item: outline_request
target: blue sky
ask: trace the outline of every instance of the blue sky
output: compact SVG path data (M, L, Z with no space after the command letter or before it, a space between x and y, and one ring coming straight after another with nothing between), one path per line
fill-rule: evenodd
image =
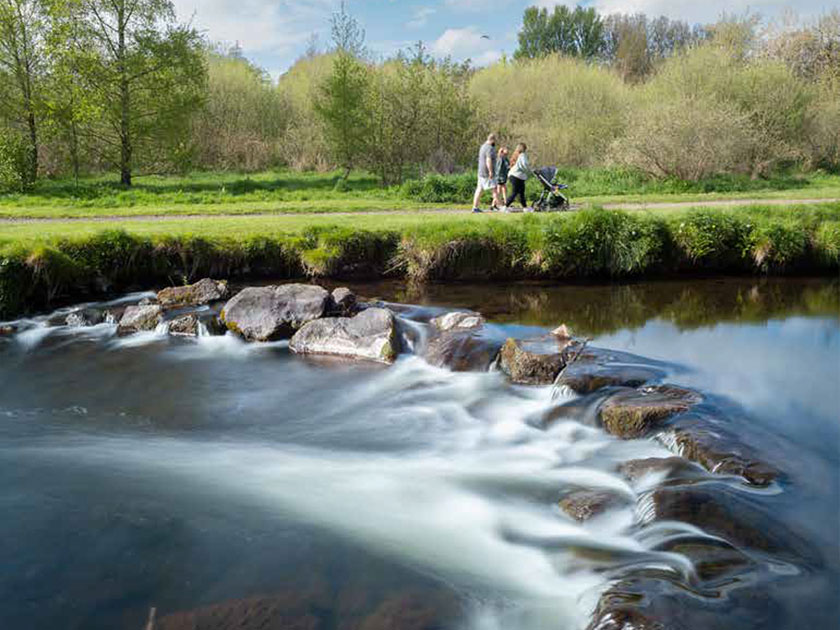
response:
M387 56L422 39L437 56L449 55L458 60L469 58L479 65L492 62L505 53L511 54L516 49L516 36L524 9L530 5L553 6L558 2L547 0L347 0L347 7L366 29L368 48L380 55ZM312 34L318 34L323 47L329 40L329 17L339 7L339 0L173 0L180 19L190 20L212 40L230 43L239 42L245 55L275 76L289 68L305 49ZM580 4L595 6L601 13L642 11L652 16L662 15L694 22L713 22L722 12L741 13L750 10L770 18L780 18L793 7L800 18L808 19L840 5L840 0L588 0Z

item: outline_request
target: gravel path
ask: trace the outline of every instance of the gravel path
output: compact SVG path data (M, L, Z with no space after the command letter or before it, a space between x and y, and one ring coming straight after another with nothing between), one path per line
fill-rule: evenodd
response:
M370 211L303 213L297 212L268 212L221 214L195 214L101 215L86 217L0 217L0 224L56 223L71 222L114 223L184 221L182 220L219 218L232 219L258 219L281 216L298 217L346 217L383 214L396 215L436 215L469 214L469 210L459 209L429 209L427 210L374 210ZM640 210L730 207L737 207L761 204L774 206L791 205L810 205L824 203L840 202L840 198L828 198L824 199L740 199L705 201L633 203L620 203L602 204L605 209L635 211Z

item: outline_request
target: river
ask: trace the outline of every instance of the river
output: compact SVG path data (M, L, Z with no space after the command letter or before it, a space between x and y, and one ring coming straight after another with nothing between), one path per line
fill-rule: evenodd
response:
M18 332L0 337L0 612L3 628L141 630L154 607L158 629L255 627L315 629L583 629L619 566L684 567L689 560L661 550L664 532L640 525L630 502L584 524L566 517L556 503L568 486L609 489L632 500L638 490L615 470L624 461L673 454L654 440L617 440L584 414L545 425L534 420L557 403L550 388L513 386L499 373L451 373L406 353L392 367L304 360L289 353L287 341L253 346L229 336L182 339L149 332L120 339L109 324L80 329L48 326L50 315L15 322ZM361 295L417 306L406 313L417 325L452 308L480 310L498 336L537 336L563 322L597 346L636 354L665 373L667 382L696 389L713 398L736 419L731 429L786 470L784 480L766 489L735 488L768 516L764 526L793 541L790 552L762 558L762 568L730 575L727 588L761 583L773 614L765 618L735 611L731 628L785 629L835 626L840 615L840 284L823 279L710 279L597 286L459 285L410 290L397 283L349 285ZM703 610L730 615L726 595L702 600Z

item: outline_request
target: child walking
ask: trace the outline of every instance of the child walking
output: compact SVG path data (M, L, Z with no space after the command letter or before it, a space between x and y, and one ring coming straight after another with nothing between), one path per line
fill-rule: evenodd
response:
M508 157L509 151L507 147L501 147L496 164L495 173L496 174L495 183L494 200L491 209L496 210L500 209L498 203L500 199L504 204L507 194L507 182L510 169L510 162Z

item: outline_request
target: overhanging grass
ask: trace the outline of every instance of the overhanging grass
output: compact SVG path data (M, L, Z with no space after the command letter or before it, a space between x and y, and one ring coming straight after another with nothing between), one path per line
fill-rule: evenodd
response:
M166 221L139 221L126 224L87 221L4 225L0 228L0 308L6 315L42 306L60 297L93 294L130 287L190 281L206 275L228 278L253 276L296 277L301 275L368 278L397 275L416 280L569 279L638 277L647 274L706 272L743 273L836 272L840 263L840 203L788 208L756 206L731 210L707 209L666 212L619 212L596 209L553 215L394 215L201 218Z

